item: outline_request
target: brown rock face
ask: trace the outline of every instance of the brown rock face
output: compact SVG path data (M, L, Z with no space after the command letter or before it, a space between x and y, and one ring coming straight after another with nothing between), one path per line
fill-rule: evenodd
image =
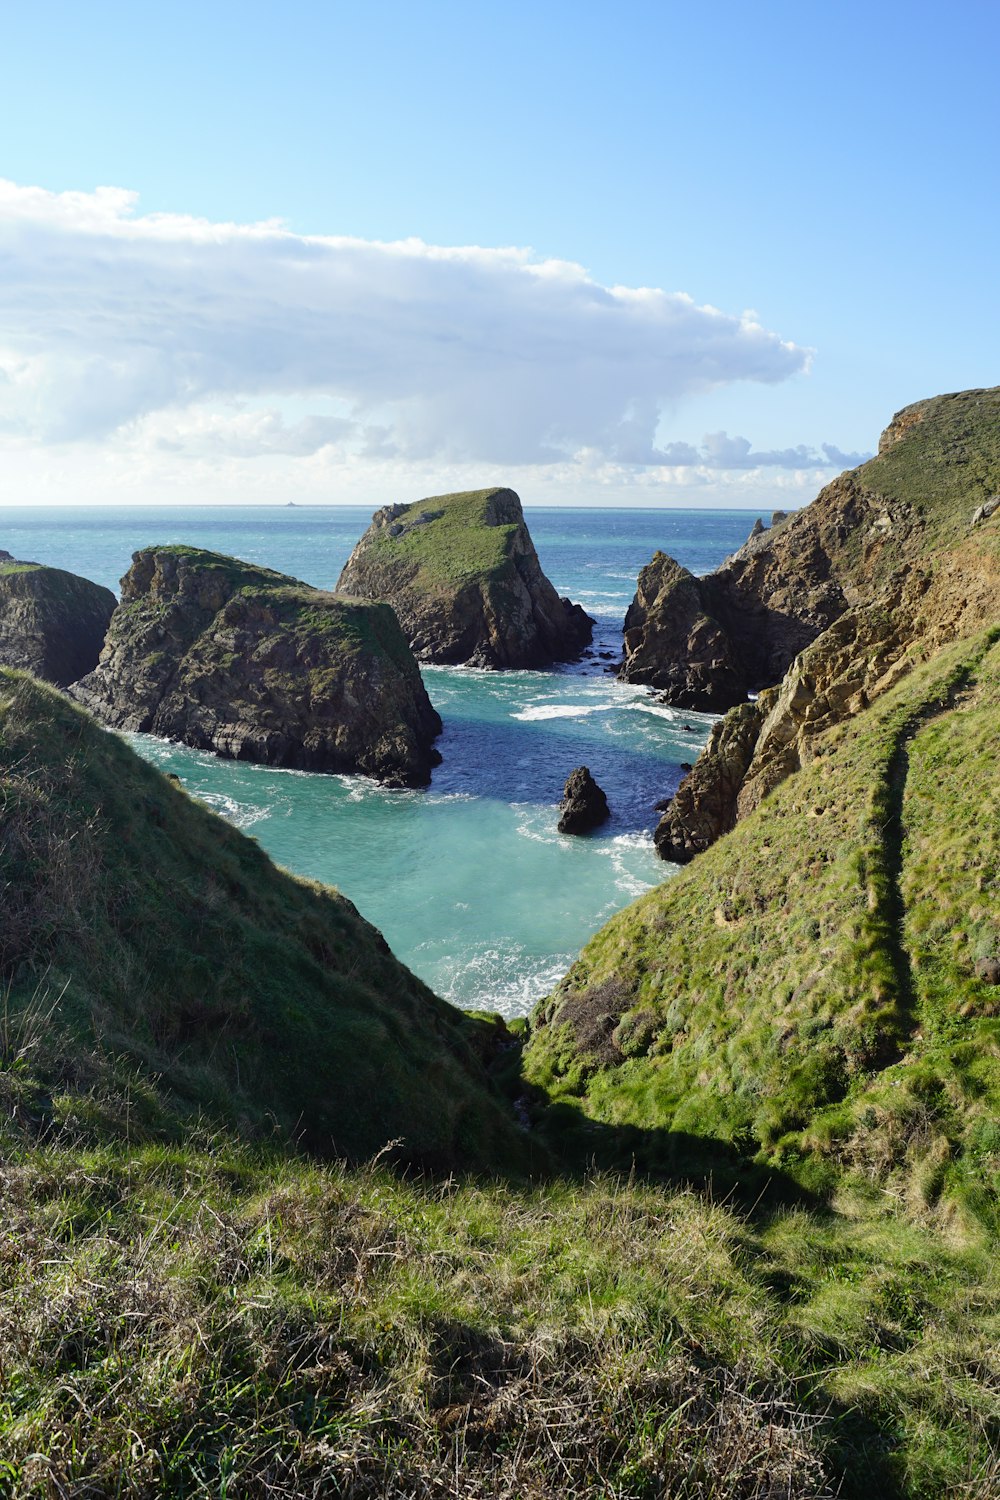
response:
M533 668L576 657L591 638L593 622L578 605L560 597L543 573L515 492L499 488L432 497L411 505L391 505L379 510L349 559L337 584L338 593L391 603L419 661L497 668Z
M760 565L768 572L791 562L781 538L808 540L805 597L815 627L827 607L836 617L794 655L778 685L761 693L758 702L735 708L716 726L704 751L668 806L654 838L663 857L684 862L753 810L776 784L820 754L825 733L860 711L941 646L997 620L1000 592L999 506L992 504L1000 476L1000 391L973 391L917 403L896 415L880 442L879 457L828 486L808 509L791 519L769 546L762 538L748 545L702 585L730 592ZM836 592L821 593L823 568L844 604L838 611ZM791 598L792 584L781 583L770 602ZM762 639L773 647L777 636L764 615ZM796 629L810 622L799 606Z
M606 795L593 778L585 765L574 770L566 780L557 831L566 834L581 834L589 832L609 819L610 813Z
M872 506L848 473L829 486L812 506L768 528L757 527L744 545L715 572L700 579L687 573L682 590L673 580L687 571L660 553L647 568L664 577L667 586L650 598L650 581L642 578L626 619L622 679L664 688L670 702L689 708L726 708L778 680L796 654L845 611L856 598L849 538L861 535L872 523Z
M654 841L661 857L676 863L687 863L733 826L736 819L736 802L751 763L765 709L763 701L741 703L718 721L699 760L681 783L655 830Z
M0 664L19 668L63 688L96 666L116 603L112 591L61 569L15 561L7 552L0 553Z
M122 596L97 668L71 689L74 696L112 727L161 735L232 758L322 772L364 772L390 785L423 785L440 758L431 743L442 727L395 617L389 607L342 599L274 572L193 548L167 547L138 551L122 584Z
M637 591L624 621L625 663L621 675L631 682L649 684L663 690L664 701L707 712L720 712L746 698L745 676L734 658L733 648L725 631L708 612L700 581L665 553L658 551L638 576Z

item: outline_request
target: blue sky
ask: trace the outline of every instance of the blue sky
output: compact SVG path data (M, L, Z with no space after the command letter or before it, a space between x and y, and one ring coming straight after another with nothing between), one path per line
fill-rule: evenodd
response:
M389 499L506 477L540 503L802 504L848 459L870 451L895 408L933 392L999 381L997 83L1000 10L985 4L931 5L415 4L51 4L3 5L4 83L0 100L0 440L5 499ZM423 245L387 258L372 241ZM278 219L283 238L245 228ZM132 196L92 199L100 185Z

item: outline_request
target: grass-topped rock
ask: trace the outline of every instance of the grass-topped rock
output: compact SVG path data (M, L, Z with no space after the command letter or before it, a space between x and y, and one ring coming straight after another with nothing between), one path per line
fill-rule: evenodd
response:
M340 593L388 601L395 610L416 656L422 661L499 668L533 668L576 657L591 638L592 621L580 607L559 596L542 571L517 495L507 488L494 488L432 497L409 505L390 505L379 510L345 566L337 586Z
M0 670L0 995L0 1114L57 1137L178 1139L198 1121L252 1138L304 1145L323 1156L366 1157L392 1143L395 1156L438 1166L519 1166L524 1160L523 1134L490 1086L475 1053L484 1027L439 1000L392 955L380 934L339 893L281 872L253 841L185 793L64 697L25 675Z
M76 697L112 727L157 734L233 758L320 772L363 772L391 785L424 785L439 757L432 744L441 727L399 624L389 606L335 596L273 571L207 551L183 546L161 546L138 551L122 583L122 593L98 667L72 689Z
M90 671L97 664L116 602L110 590L67 571L35 563L15 560L7 551L0 551L0 664L18 668L63 687Z

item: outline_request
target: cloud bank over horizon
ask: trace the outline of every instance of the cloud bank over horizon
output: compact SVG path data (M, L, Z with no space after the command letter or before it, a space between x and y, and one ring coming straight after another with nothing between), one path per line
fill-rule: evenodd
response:
M279 223L229 224L138 210L136 196L119 188L58 194L0 180L0 441L8 451L44 453L62 463L68 449L91 447L90 467L126 458L148 476L159 467L242 465L282 458L324 470L387 477L410 465L460 471L470 466L545 470L550 482L571 470L604 484L644 476L657 486L679 474L687 486L723 470L738 474L770 468L805 474L861 461L827 444L755 452L748 438L709 433L699 446L660 439L665 420L683 400L741 380L774 385L808 370L811 352L765 328L753 313L731 315L675 291L602 285L574 262L540 259L522 248L440 247L409 239L392 243L294 234Z

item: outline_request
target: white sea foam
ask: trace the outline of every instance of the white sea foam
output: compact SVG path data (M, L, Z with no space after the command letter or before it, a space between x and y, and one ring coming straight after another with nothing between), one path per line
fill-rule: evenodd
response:
M540 721L564 718L576 718L596 713L609 711L618 706L614 702L597 704L544 704L534 705L512 713L510 717L522 721Z

